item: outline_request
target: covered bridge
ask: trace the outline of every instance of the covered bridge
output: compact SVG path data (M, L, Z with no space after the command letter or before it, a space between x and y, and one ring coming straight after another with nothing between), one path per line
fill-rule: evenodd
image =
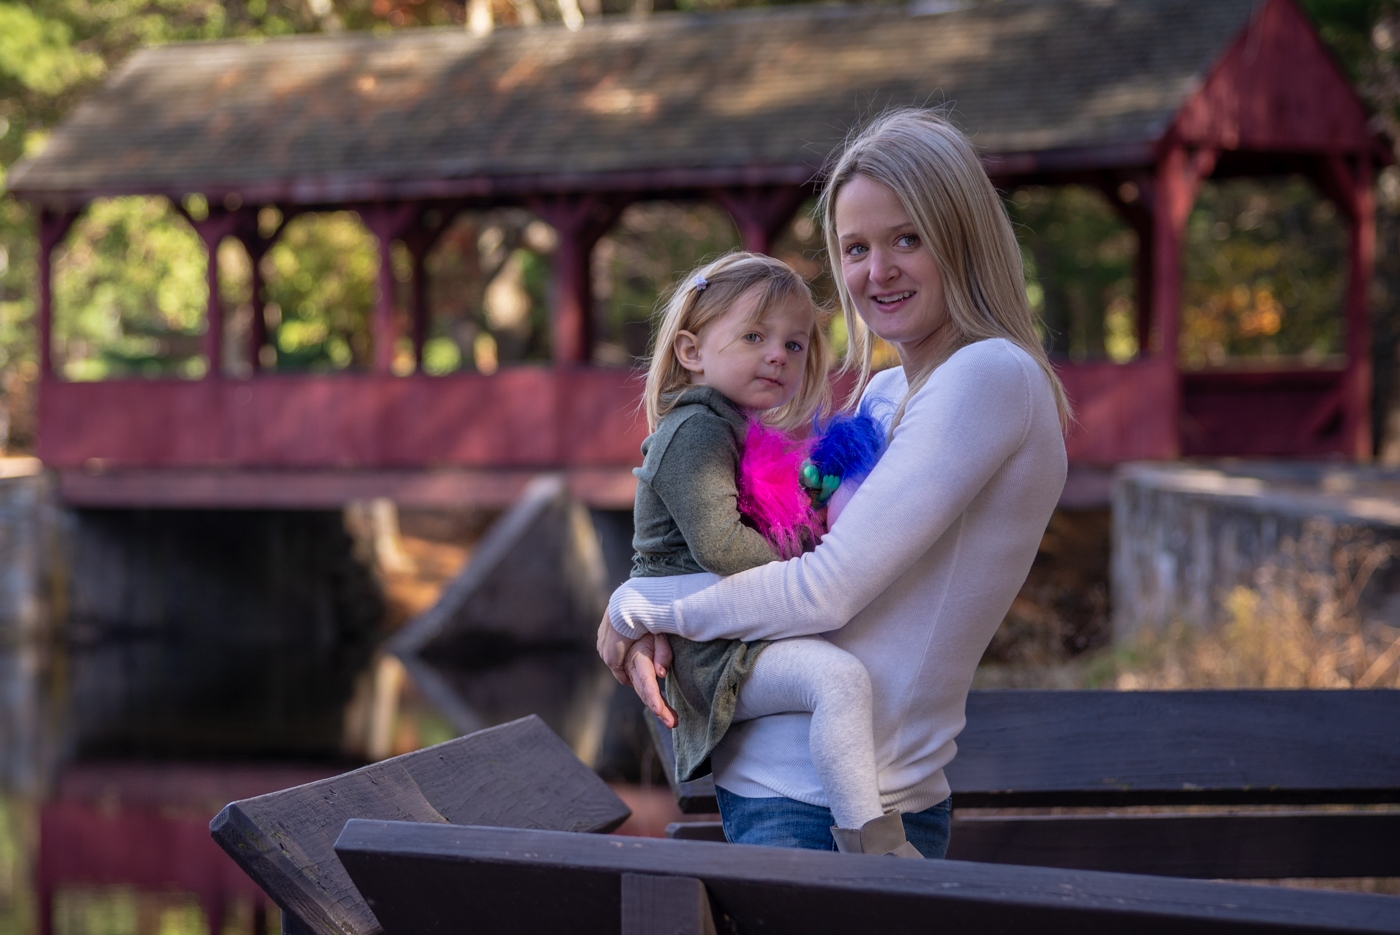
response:
M593 313L588 272L590 249L632 200L711 199L731 214L747 247L762 251L810 194L824 157L852 124L887 105L952 101L998 186L1086 184L1102 190L1138 235L1139 359L1126 363L1065 363L1061 371L1080 418L1067 443L1075 465L1183 455L1364 456L1369 452L1367 294L1373 251L1372 173L1391 157L1361 103L1294 0L1045 0L947 10L948 5L804 7L598 21L572 33L559 28L501 30L485 38L438 30L172 45L138 52L57 130L41 155L12 173L10 191L42 209L40 452L70 503L94 505L330 505L352 497L389 496L406 502L510 500L533 471L562 470L592 503L627 505L644 426L635 414L639 385L632 371L589 366ZM247 349L251 378L220 373L224 327L217 288L211 288L204 351L211 364L203 380L62 381L52 369L50 255L85 205L104 195L166 195L177 204L190 192L206 195L211 211L192 223L209 249L211 283L217 283L216 244L236 236L256 259L270 246L257 227L257 211L357 210L381 245L372 370L328 375L258 373L267 320L258 313ZM1344 366L1282 372L1182 373L1176 365L1183 227L1204 178L1302 173L1335 202L1351 233ZM409 321L420 354L424 325L423 256L457 211L524 204L556 228L551 365L510 367L493 374L395 375L391 365L399 320ZM400 240L417 260L413 308L396 315L389 249Z

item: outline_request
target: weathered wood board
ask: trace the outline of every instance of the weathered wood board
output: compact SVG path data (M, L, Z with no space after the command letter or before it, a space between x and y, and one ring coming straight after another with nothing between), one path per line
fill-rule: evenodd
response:
M1309 811L1250 813L1172 813L1148 815L986 815L955 809L947 858L953 860L1146 874L1205 879L1247 879L1400 877L1400 813ZM721 822L675 822L667 826L666 837L681 840L725 842Z
M1001 690L969 693L966 730L957 738L958 754L946 770L957 807L1107 806L1170 804L1339 804L1400 802L1400 690L1320 691L1262 690L1147 692Z
M487 825L580 832L609 832L631 814L623 803L540 719L532 716L335 777L228 805L209 826L215 839L280 906L291 927L316 935L375 935L382 929L334 854L333 843L350 818L379 818L435 824Z
M957 739L958 753L946 771L957 808L1075 806L1400 803L1400 690L1305 691L1277 690L1146 692L992 690L969 693L966 727ZM711 777L676 785L669 736L651 718L650 727L684 813L717 812Z
M374 821L351 821L336 844L337 853L390 935L432 935L461 932L468 917L474 934L568 931L572 935L616 935L620 930L624 874L690 877L702 881L712 903L717 929L778 935L836 932L925 935L929 932L1143 933L1400 933L1400 898L1299 890L1119 874L941 861L900 861L804 850Z
M969 694L966 730L958 737L958 754L947 770L955 807L950 859L1205 878L1355 877L1400 875L1400 812L1346 810L1154 815L976 815L976 808L1169 806L1350 805L1400 802L1400 691L1257 691L1101 692L980 691ZM711 777L677 785L670 769L667 775L684 813L716 811ZM667 834L685 840L724 840L720 827L675 825ZM652 718L650 725L664 764L672 765L668 733Z

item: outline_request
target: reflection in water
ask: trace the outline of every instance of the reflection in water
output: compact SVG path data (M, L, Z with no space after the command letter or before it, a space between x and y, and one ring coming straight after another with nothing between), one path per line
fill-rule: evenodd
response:
M0 485L0 935L169 935L211 932L232 935L279 931L279 913L209 837L208 822L225 803L340 773L358 764L333 760L337 750L359 751L345 739L352 686L375 642L384 638L381 593L388 579L337 513L129 511L67 511L46 500L44 490ZM561 502L552 531L506 556L516 577L496 576L471 592L469 622L430 648L423 660L479 727L536 712L592 760L600 747L613 683L589 645L601 607L575 607L580 565L563 545L593 540L585 511ZM656 834L676 816L668 794L657 788L626 831ZM452 733L439 708L435 731L411 730L409 749ZM319 770L265 764L302 756L318 757ZM431 590L450 579L470 548L459 548ZM54 555L54 570L24 561ZM40 547L50 533L63 547Z
M197 899L189 894L140 892L129 886L112 886L63 890L55 896L52 931L57 935L192 935L205 935L209 930L206 918ZM280 929L268 928L268 919L260 920L262 927L255 929L252 905L245 901L235 904L226 916L221 935L275 933ZM280 918L275 922L280 927Z
M32 889L32 858L35 848L37 829L37 814L32 802L23 797L0 793L0 935L21 935L33 931L34 905Z

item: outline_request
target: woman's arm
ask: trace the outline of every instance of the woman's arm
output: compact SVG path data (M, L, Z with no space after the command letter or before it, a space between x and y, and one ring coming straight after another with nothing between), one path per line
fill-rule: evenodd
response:
M633 579L615 593L608 611L616 629L625 636L639 628L702 640L719 638L772 639L825 632L841 627L879 595L942 536L1028 434L1032 409L1032 381L1044 379L1034 364L1002 341L971 344L945 362L910 402L885 454L854 496L840 520L813 553L706 583L697 575L666 579Z

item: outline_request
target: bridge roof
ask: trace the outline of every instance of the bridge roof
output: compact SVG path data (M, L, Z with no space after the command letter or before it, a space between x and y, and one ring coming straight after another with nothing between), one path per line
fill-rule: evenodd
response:
M104 194L238 191L246 198L312 203L395 197L545 192L636 186L803 182L853 122L890 104L953 102L956 119L987 154L1105 151L1120 164L1140 164L1248 23L1256 0L1059 0L990 3L946 12L920 12L949 4L927 0L907 7L789 7L714 14L659 14L643 19L604 19L572 33L560 28L502 29L482 38L457 30L410 30L383 36L344 34L170 45L140 50L58 128L41 156L15 169L8 187L22 197L57 204Z

